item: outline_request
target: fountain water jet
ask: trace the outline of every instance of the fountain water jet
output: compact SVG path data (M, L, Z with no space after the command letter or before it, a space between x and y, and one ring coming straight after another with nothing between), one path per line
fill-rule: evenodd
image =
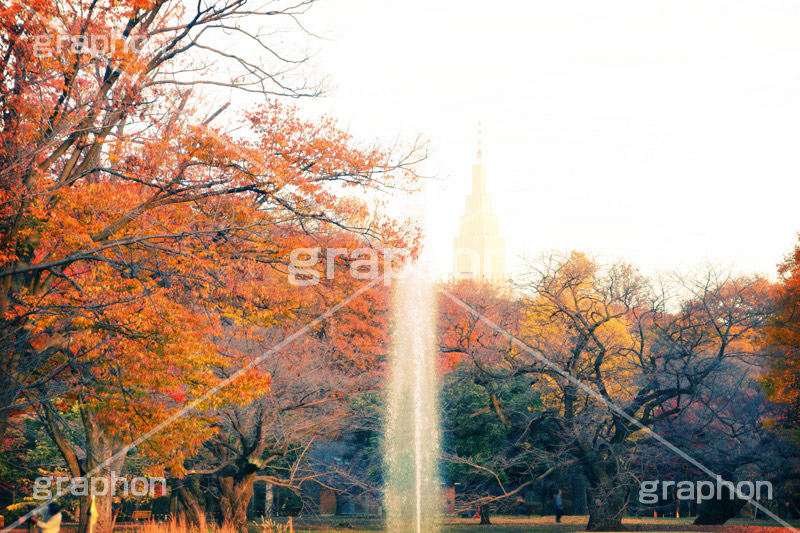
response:
M437 469L440 446L438 397L439 386L437 373L435 335L435 299L432 285L420 275L412 274L401 279L395 293L395 318L387 420L385 431L385 459L387 475L385 490L385 507L387 515L387 530L393 533L406 532L437 532L437 517L440 511L440 482Z

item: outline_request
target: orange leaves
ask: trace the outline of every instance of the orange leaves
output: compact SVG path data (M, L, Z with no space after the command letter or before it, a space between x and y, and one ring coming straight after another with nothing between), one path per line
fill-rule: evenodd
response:
M332 268L339 276L303 291L290 284L287 272L291 250L309 247L397 247L416 254L420 236L414 225L382 214L378 193L413 189L416 177L401 166L403 156L374 147L360 147L330 119L304 120L296 109L273 102L240 119L228 116L219 121L186 86L176 83L183 68L196 74L200 69L159 47L171 43L173 51L193 48L205 24L217 28L237 23L238 11L222 4L184 35L182 3L165 4L151 0L79 0L66 6L59 0L33 0L0 6L0 40L8 53L0 94L6 112L0 134L0 267L2 324L13 333L1 347L27 370L13 375L24 383L45 375L65 406L84 406L96 412L105 431L125 439L154 427L188 405L198 408L151 443L147 450L177 472L192 449L211 433L210 409L246 402L270 390L273 375L257 366L243 373L255 356L240 345L300 326L360 287L341 261ZM375 366L385 345L379 318L384 305L380 295L372 294L315 330L338 366L356 372ZM224 382L226 386L198 404L191 403ZM230 131L214 126L229 123Z
M364 150L352 146L352 136L338 129L332 119L324 119L315 124L299 119L295 109L274 102L248 114L247 118L252 126L254 132L259 135L258 148L262 155L261 168L270 168L272 176L279 186L286 184L294 185L301 191L315 193L315 201L322 202L335 199L326 183L370 189L380 189L389 182L378 178L388 170L391 164L390 155L376 148ZM395 178L393 185L403 188L413 182L403 183L407 179L414 180L413 174Z
M350 251L378 241L415 248L418 236L413 228L393 223L378 225L366 199L345 194L336 183L371 189L379 156L336 144L350 137L325 125L280 120L277 106L275 116L263 117L276 131L262 131L271 138L272 156L265 156L263 148L182 119L171 126L172 136L121 138L106 147L116 154L103 162L109 167L63 186L53 174L33 183L36 193L23 209L25 224L20 234L34 253L25 266L36 272L36 279L15 288L16 316L30 316L24 330L41 354L46 346L57 348L40 370L81 367L86 372L64 372L58 377L69 386L60 401L92 409L105 431L122 439L148 431L189 405L191 418L169 426L141 452L178 474L193 448L213 433L211 411L233 404L244 404L271 390L272 374L256 366L239 375L258 354L235 348L237 342L261 338L266 327L292 331L355 291L361 282L349 275L347 262L331 265L336 276L305 292L291 285L286 269L289 254L294 248L325 245ZM378 291L355 300L316 332L327 340L330 358L341 371L356 374L376 367L385 350L385 315L386 300Z
M501 372L509 368L508 363L516 356L516 350L507 337L500 334L476 316L468 312L448 298L442 296L439 300L439 332L443 371L449 371L466 359L471 359L477 364L486 369L497 369ZM482 316L506 331L513 333L518 332L521 309L511 294L504 291L494 284L470 280L464 280L446 284L443 288L464 302Z
M769 372L765 375L762 382L770 398L784 407L784 425L794 431L796 438L800 424L800 245L796 245L792 252L779 267L781 282L774 292L774 298L777 308L763 341L767 349L772 356Z

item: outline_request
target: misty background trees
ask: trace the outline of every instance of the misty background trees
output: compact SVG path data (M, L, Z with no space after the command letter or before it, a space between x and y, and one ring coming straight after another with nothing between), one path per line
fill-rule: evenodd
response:
M472 475L484 475L496 498L515 495L515 487L537 484L560 473L562 485L577 470L588 484L589 530L618 530L640 480L653 476L700 478L706 474L655 439L652 430L727 479L769 478L778 472L797 472L796 459L783 436L766 430L776 407L768 402L758 382L771 360L764 340L776 308L768 281L713 268L648 280L626 263L601 264L583 253L553 254L528 263L528 269L506 306L488 302L505 299L497 290L490 297L463 285L458 296L488 319L484 321L456 306L443 316L444 338L452 341L446 352L460 351L464 356L457 368L471 367L479 376L471 386L488 383L498 391L523 377L528 381L524 392L535 391L538 405L532 404L522 411L514 406L515 399L488 394L474 416L492 414L499 427L514 427L501 447L496 440L485 451L496 461L480 463L481 454L472 452L452 459L459 464L471 464ZM744 502L718 515L714 503L701 510L701 521L720 523L736 514ZM522 475L513 465L529 467ZM500 334L498 324L511 335Z

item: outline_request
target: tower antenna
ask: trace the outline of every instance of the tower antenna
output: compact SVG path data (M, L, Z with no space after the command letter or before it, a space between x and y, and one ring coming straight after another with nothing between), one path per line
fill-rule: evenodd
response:
M482 128L481 121L478 121L478 142L477 159L477 163L480 164L481 163L482 155Z

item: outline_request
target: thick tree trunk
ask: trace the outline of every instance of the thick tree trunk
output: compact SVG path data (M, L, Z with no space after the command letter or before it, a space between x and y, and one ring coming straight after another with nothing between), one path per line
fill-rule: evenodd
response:
M746 500L738 499L729 500L726 494L724 498L705 501L699 508L698 516L694 522L694 525L722 525L731 519L737 516L746 503Z
M717 485L719 489L719 493L715 495L715 499L704 501L700 506L698 510L698 516L694 523L696 525L721 525L737 515L748 501L735 497L729 487L723 483ZM733 478L731 472L723 472L722 479L726 481L732 481Z
M87 480L90 488L96 485L93 481L98 478L104 478L108 488L105 492L98 481L95 503L97 514L97 520L93 527L92 533L111 533L113 518L112 505L113 501L115 477L121 476L126 459L126 454L116 455L123 444L107 433L106 429L97 423L94 413L85 408L80 411L89 449L86 465ZM79 497L81 510L78 533L87 533L89 522L88 509L91 503L91 495Z
M90 498L82 497L79 500L78 507L79 511L78 518L78 532L84 532L88 530L89 512L91 500Z
M592 499L589 505L589 521L587 525L587 531L625 531L622 521L625 512L627 501L625 496L623 487L613 487L606 489L606 486L599 489L593 489Z
M118 458L100 469L89 478L90 488L93 479L104 478L110 489L106 492L99 488L95 497L95 506L97 514L97 520L93 526L92 533L111 533L113 520L113 504L114 488L111 484L115 481L112 473L116 476L120 475L125 458ZM91 495L80 496L80 512L78 533L87 533L90 517L88 512L91 504ZM95 463L91 460L86 470L91 473L102 461ZM112 452L109 448L100 457L109 460L112 456ZM123 487L117 487L120 491Z
M114 489L114 477L120 475L126 460L126 454L117 454L124 444L106 432L105 428L98 424L94 415L89 409L81 408L81 419L86 437L86 458L81 460L76 452L76 447L65 435L60 426L53 407L47 403L42 404L44 420L47 424L50 434L65 460L73 478L84 478L84 484L73 489L79 494L79 508L78 533L87 533L90 519L89 513L92 493L95 492L95 505L97 513L97 519L93 528L93 533L111 533L113 519L112 508Z
M172 516L177 522L182 523L189 529L204 530L206 525L206 501L198 477L187 477L177 481L172 492L172 497L170 503L170 512Z
M273 508L274 504L274 494L273 485L267 481L266 485L265 502L265 511L264 518L270 518L273 516L274 512Z
M576 470L573 475L572 479L571 496L572 505L571 509L573 515L583 515L587 513L588 507L586 492L586 478L581 470Z
M254 490L253 486L257 471L252 465L248 464L234 472L223 471L218 478L219 492L219 502L223 524L232 527L238 531L246 531L248 505L253 495Z
M490 508L488 504L480 504L479 507L480 524L485 525L491 525L490 516Z
M112 509L113 499L113 493L110 489L106 494L100 494L95 496L95 505L97 512L97 522L93 525L92 533L109 533L112 531L113 513ZM91 496L81 496L79 499L79 506L80 510L78 531L82 533L88 531L90 516L89 510L91 505Z

